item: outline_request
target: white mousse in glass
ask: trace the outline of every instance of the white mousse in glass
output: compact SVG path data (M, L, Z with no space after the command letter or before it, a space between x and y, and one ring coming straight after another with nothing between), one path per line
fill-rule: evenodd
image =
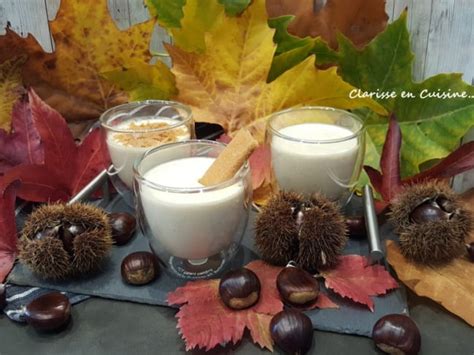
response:
M191 138L191 133L188 127L184 125L172 128L176 125L176 121L168 118L153 117L149 119L142 119L138 121L128 120L114 127L118 131L109 131L107 134L107 142L108 148L113 165L121 180L131 189L133 185L133 165L136 159L141 157L146 151L154 147L167 143L187 140Z
M274 134L271 139L272 167L280 189L308 194L315 192L321 192L329 198L335 200L339 198L343 192L347 190L356 167L360 145L358 138L354 136L354 132L348 129L337 125L322 123L301 123L279 128L278 134Z
M236 233L246 224L248 213L247 209L245 180L239 179L234 183L220 188L206 188L198 182L216 158L195 156L168 161L152 168L145 172L143 176L144 180L159 185L159 189L145 183L140 188L140 197L142 210L152 235L150 239L152 248L156 250L163 248L173 256L186 259L191 263L197 265L212 256L229 247L234 240ZM195 191L187 194L181 189L191 189Z

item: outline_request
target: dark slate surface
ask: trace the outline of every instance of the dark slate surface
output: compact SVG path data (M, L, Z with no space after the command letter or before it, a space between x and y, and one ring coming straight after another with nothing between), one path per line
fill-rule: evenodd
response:
M122 247L114 247L112 254L101 273L88 278L69 282L47 282L36 277L26 268L22 264L17 264L9 276L8 281L13 284L36 286L118 300L126 300L140 303L156 305L166 305L166 294L187 281L170 277L168 274L164 273L154 282L149 285L140 287L133 287L122 282L120 274L120 265L123 258L133 251L149 250L148 243L144 236L138 233L130 243ZM344 333L370 336L373 325L381 316L391 313L408 313L404 289L398 289L385 296L374 298L375 304L375 312L368 311L366 307L355 304L332 293L328 294L340 305L340 309L313 310L308 312L315 329ZM258 257L253 251L253 221L256 213L252 213L242 246L231 267L239 267ZM369 252L366 240L350 240L345 252L365 255ZM117 197L109 206L108 210L121 211L129 211L129 207ZM382 235L389 236L389 231L386 226L382 231Z

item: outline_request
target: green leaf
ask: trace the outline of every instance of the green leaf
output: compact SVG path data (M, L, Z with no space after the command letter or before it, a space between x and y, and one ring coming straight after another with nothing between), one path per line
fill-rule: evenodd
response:
M232 16L236 16L242 13L248 6L250 4L251 0L219 0L219 4L220 3L224 6L226 14Z
M182 9L187 0L146 0L146 4L151 14L158 17L158 21L160 25L168 29L173 28L177 28L181 27L181 19L183 16L183 11Z
M166 65L159 61L155 65L151 65L139 62L134 63L133 67L107 72L100 74L105 78L119 87L124 91L128 92L130 100L163 99L168 99L177 94L177 91L174 76Z
M440 74L418 83L412 81L412 69L414 56L410 48L410 38L407 26L407 13L403 12L399 19L391 24L363 49L357 49L350 40L342 35L338 35L338 49L336 53L322 42L318 43L319 58L316 52L318 63L336 63L343 79L367 93L394 93L394 97L385 98L373 96L375 100L397 116L403 135L401 155L402 177L408 177L420 172L420 166L427 162L445 157L459 145L460 140L474 124L474 87L462 81L461 74ZM367 150L365 164L377 168L388 125L387 119L367 110L358 110L358 114L365 119L368 135ZM304 55L312 55L316 49L307 50L300 42L290 41L296 49L289 49L281 54L281 62L276 56L270 73L274 76L290 68L290 64L303 60ZM437 98L423 98L419 96L424 90L433 93L465 93L466 97L445 99ZM402 97L402 94L412 93L412 98ZM287 40L282 43L289 44ZM279 38L285 38L282 34Z
M318 65L330 63L337 61L337 54L333 50L329 48L325 41L320 38L313 38L309 37L301 38L289 34L287 30L289 23L293 20L294 16L283 16L274 18L268 20L269 25L276 30L273 39L277 46L276 54L273 60L268 79L268 81L272 81L285 72L301 62L312 54L316 54L316 61Z

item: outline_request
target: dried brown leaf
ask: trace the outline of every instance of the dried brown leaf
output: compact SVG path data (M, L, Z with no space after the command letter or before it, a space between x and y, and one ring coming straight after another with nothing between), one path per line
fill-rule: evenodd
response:
M387 241L387 258L389 262L395 270L399 279L408 287L418 295L430 298L441 305L449 311L463 319L470 325L474 327L474 302L473 298L474 290L474 284L471 277L474 273L474 263L470 262L467 258L459 258L444 266L440 267L433 267L415 264L404 258L395 242L391 241Z

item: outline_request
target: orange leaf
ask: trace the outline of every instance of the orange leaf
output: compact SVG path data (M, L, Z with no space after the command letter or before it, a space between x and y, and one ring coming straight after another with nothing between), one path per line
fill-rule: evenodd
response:
M51 22L50 26L56 48L54 53L45 53L32 36L22 38L7 28L6 36L0 36L0 63L7 59L24 54L29 58L21 70L24 84L33 86L42 99L52 106L69 120L79 120L97 118L104 109L126 101L127 96L101 77L101 73L125 67L130 67L137 57L146 64L151 57L148 48L155 21L148 21L132 27L122 32L118 29L109 14L106 1L84 0L86 1L61 1L61 5L55 21Z
M280 299L275 283L276 277L282 268L271 266L261 261L254 261L245 266L257 274L261 283L261 292L259 302L249 309L237 311L229 309L221 302L218 292L219 280L204 280L189 282L183 287L178 288L168 295L168 304L173 305L182 305L177 315L180 332L186 343L186 350L197 348L211 349L218 345L231 342L235 344L242 338L245 328L249 328L252 339L261 346L272 350L272 344L268 326L272 316L283 309L283 304Z
M245 310L235 311L225 306L220 299L218 291L219 280L202 280L189 282L185 285L168 294L168 305L180 305L180 309L176 315L178 319L178 327L182 336L186 343L186 350L197 348L203 348L209 350L220 344L237 343L242 337L246 328L250 331L251 338L263 348L272 350L273 346L269 330L269 324L273 316L284 308L276 284L276 278L283 267L272 266L260 260L255 260L244 266L256 273L261 283L261 292L259 300L255 306ZM306 309L323 308L337 308L339 307L324 294L320 294L316 303Z
M393 289L398 287L396 280L387 272L383 266L379 265L368 265L368 261L366 257L358 255L347 255L340 257L340 261L336 268L325 272L320 273L325 277L325 283L326 287L331 289L342 296L349 298L356 302L367 305L370 310L374 312L374 303L370 296L380 295L385 294L388 290Z
M395 270L399 279L408 287L418 295L427 297L440 304L449 311L464 319L467 323L474 327L474 303L473 299L474 289L474 284L472 281L472 276L474 272L474 263L471 262L464 258L459 258L444 266L438 267L432 267L415 264L405 259L395 242L391 241L387 241L387 258L389 262Z
M385 0L328 0L326 4L321 8L317 5L323 1L305 0L267 0L267 10L270 17L276 17L284 15L294 15L295 19L290 24L288 28L289 32L300 37L310 36L315 37L320 36L329 43L331 47L336 48L337 44L336 34L339 32L343 33L346 37L350 38L355 45L361 47L366 44L385 28L388 18L385 12Z

